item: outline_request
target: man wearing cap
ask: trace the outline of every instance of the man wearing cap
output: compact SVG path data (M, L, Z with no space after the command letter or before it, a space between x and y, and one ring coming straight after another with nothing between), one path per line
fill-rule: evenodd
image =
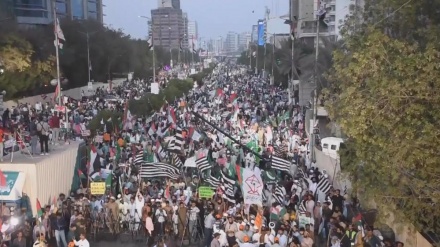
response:
M248 236L244 236L244 237L241 242L241 240L238 240L242 243L239 243L240 247L255 247L255 244L250 243L250 238Z
M214 233L214 237L210 244L210 247L221 247L219 239L221 235L220 233Z

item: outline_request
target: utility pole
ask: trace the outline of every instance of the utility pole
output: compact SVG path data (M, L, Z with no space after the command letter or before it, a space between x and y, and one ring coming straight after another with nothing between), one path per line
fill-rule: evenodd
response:
M318 100L317 95L318 75L318 68L319 48L319 42L320 22L320 17L321 16L317 15L316 20L316 25L317 27L316 32L315 53L314 75L314 82L315 86L313 98L313 129L316 124L317 114L317 102ZM313 130L312 128L311 137L311 156L312 162L316 162L315 151L315 135Z
M249 66L251 70L252 68L252 57L253 55L252 52L253 54L252 49L251 42L249 42Z
M276 36L277 35L273 34L272 55L272 61L271 76L274 77L274 71L275 55L275 40Z
M269 19L270 10L269 10L267 6L266 5L265 9L264 30L264 51L263 68L263 77L266 78L266 64L267 46L267 33L268 35L267 28L267 23Z
M291 35L291 60L291 74L290 79L288 83L288 89L289 103L292 103L292 97L294 94L294 88L293 81L295 77L295 70L294 51L294 47L295 37ZM293 15L294 14L292 10L292 1L294 0L289 0L289 11L290 15L289 16L291 25L290 28L292 29L292 26L297 24L295 22L294 24L295 18ZM292 32L292 30L290 30L291 34Z

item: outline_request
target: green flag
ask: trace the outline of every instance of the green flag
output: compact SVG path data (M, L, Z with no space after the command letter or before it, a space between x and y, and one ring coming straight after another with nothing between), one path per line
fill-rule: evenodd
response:
M113 178L112 174L109 174L106 179L105 182L106 189L107 188L111 188L112 182L112 176Z

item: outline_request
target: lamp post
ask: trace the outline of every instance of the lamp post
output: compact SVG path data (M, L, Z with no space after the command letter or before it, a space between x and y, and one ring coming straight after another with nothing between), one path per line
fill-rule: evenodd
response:
M91 80L91 65L90 56L89 39L90 35L92 35L100 31L88 32L86 32L76 31L82 34L86 35L87 43L87 51L88 67L88 82L92 81Z
M139 16L137 17L146 19L151 22L151 35L150 40L151 38L151 44L148 45L152 46L153 52L153 82L156 82L156 68L155 57L154 40L154 32L153 27L154 29L153 20L151 18L144 16Z

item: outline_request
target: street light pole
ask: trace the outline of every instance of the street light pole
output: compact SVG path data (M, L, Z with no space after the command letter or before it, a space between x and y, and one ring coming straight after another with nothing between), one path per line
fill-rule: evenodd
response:
M152 47L153 63L153 82L156 82L156 70L155 72L156 66L155 50L154 45L154 32L155 32L154 28L154 24L153 19L145 16L138 16L139 18L143 18L149 20L151 23L151 44L148 44Z
M76 31L82 34L86 35L87 54L88 66L88 82L92 81L91 80L91 67L90 54L90 50L89 41L90 35L92 35L100 31L88 32L86 32Z

